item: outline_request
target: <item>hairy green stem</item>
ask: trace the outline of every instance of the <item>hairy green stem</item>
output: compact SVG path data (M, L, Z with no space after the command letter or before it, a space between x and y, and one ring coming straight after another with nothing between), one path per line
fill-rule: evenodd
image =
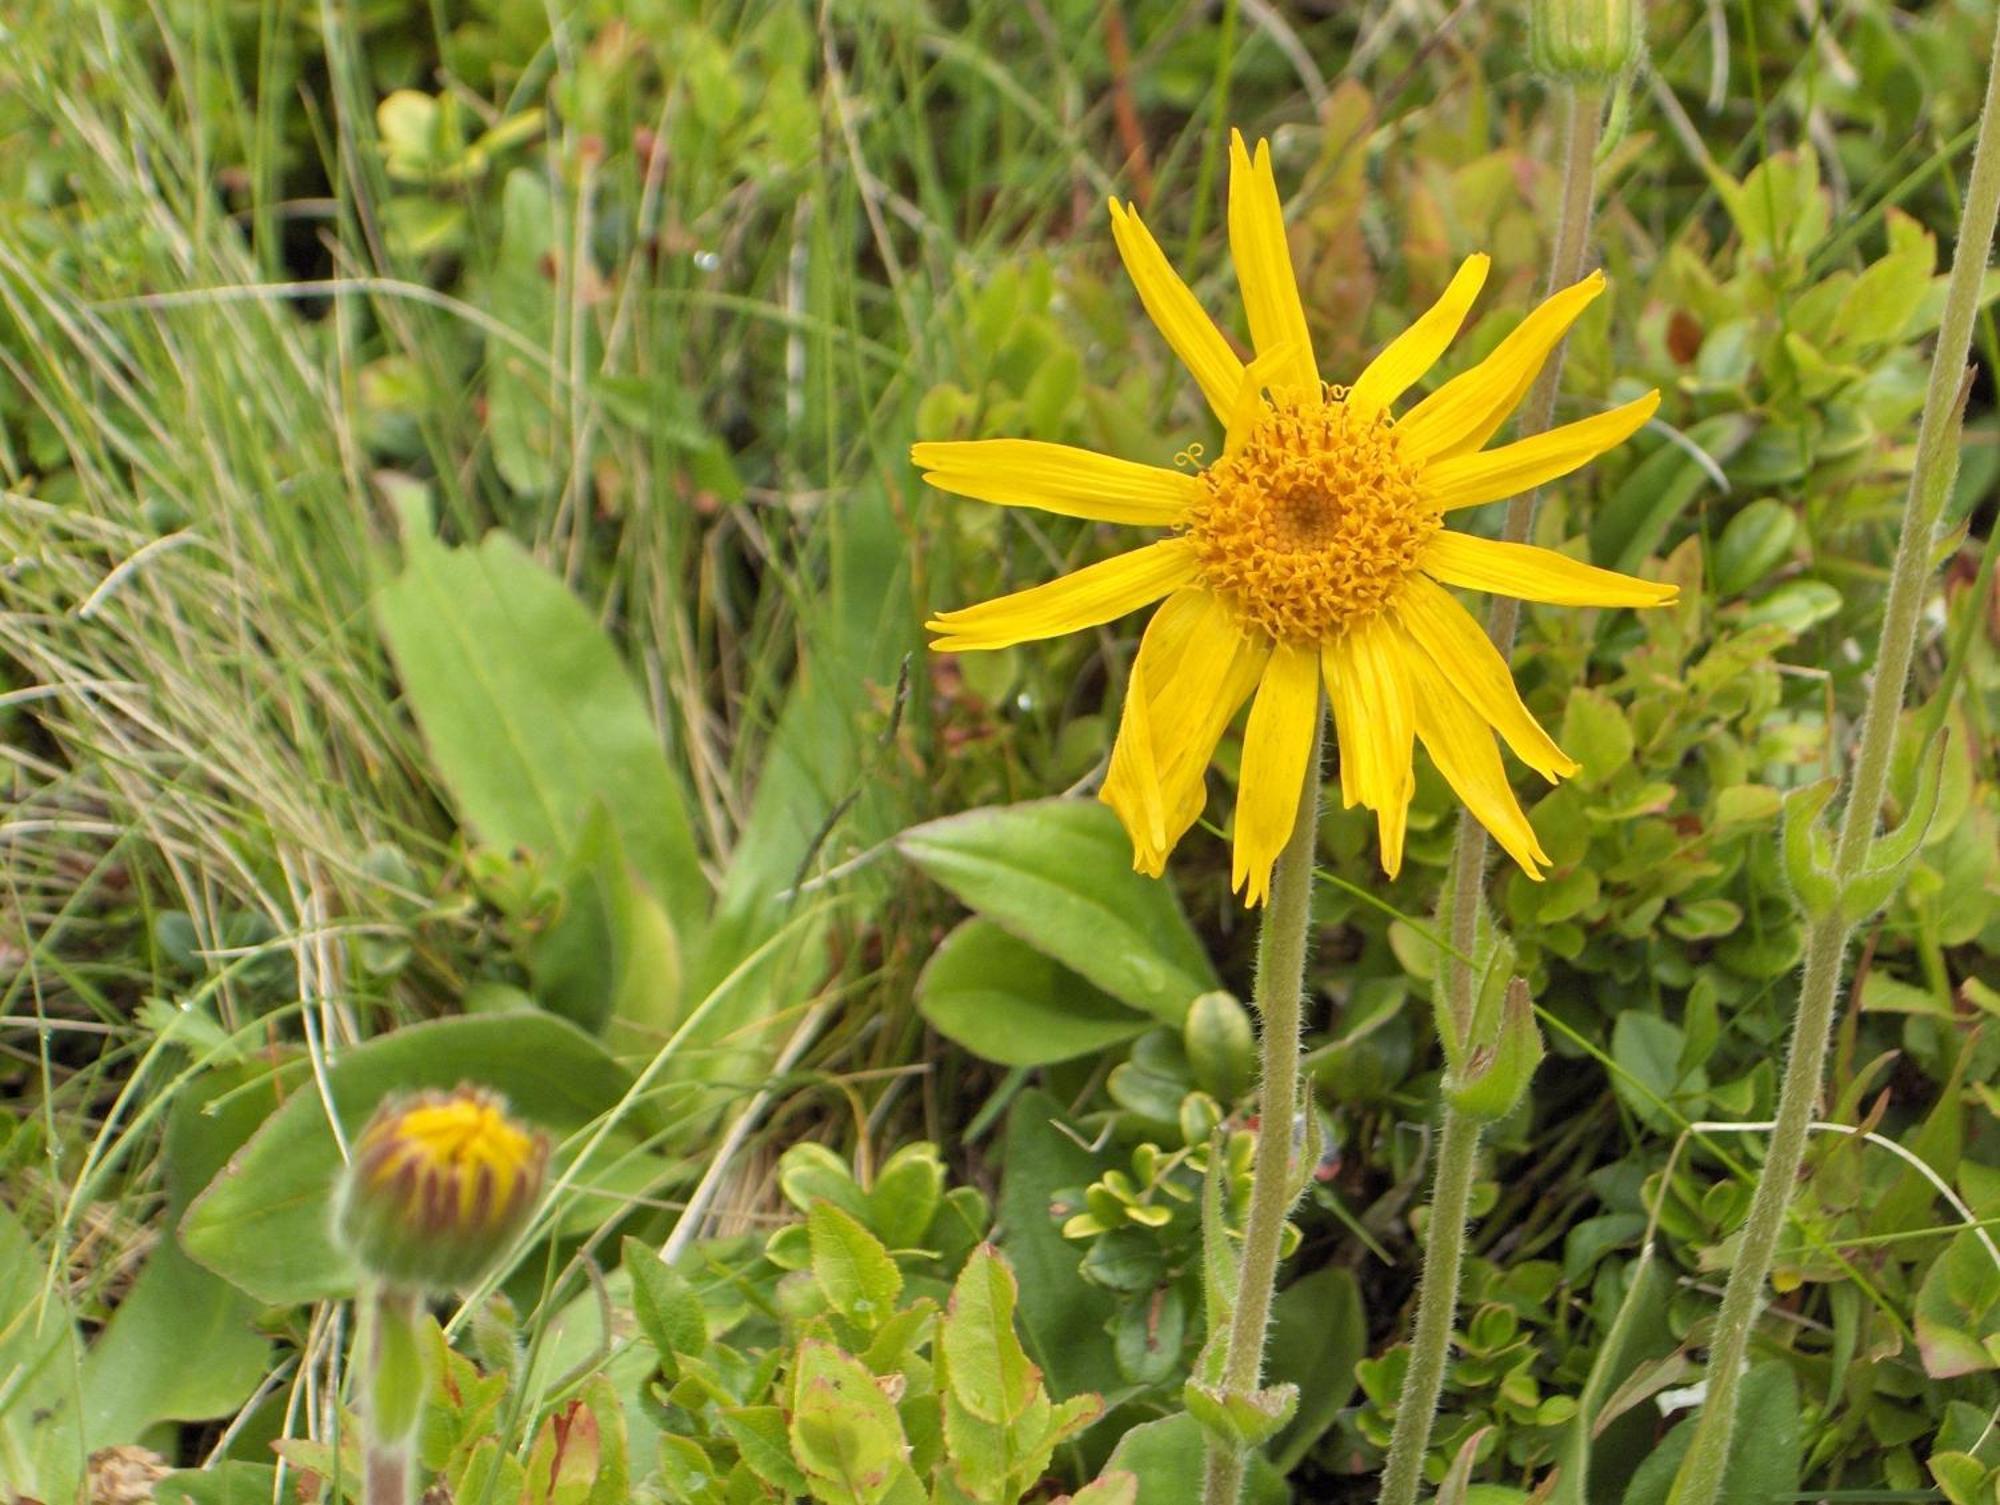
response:
M1260 930L1255 995L1261 1041L1260 1122L1237 1292L1224 1356L1223 1387L1228 1392L1250 1392L1261 1383L1267 1328L1286 1221L1297 1193L1293 1132L1302 1093L1300 1051L1303 981L1310 922L1313 861L1317 833L1324 706L1316 715L1313 738L1293 831L1278 859ZM1211 1437L1208 1444L1205 1505L1234 1505L1239 1498L1245 1463L1242 1451Z
M1381 1501L1414 1502L1422 1480L1422 1465L1431 1422L1442 1389L1458 1295L1468 1212L1483 1124L1470 1115L1447 1107L1443 1121L1410 1361L1399 1399L1397 1420L1381 1483ZM1405 1417L1421 1418L1421 1424L1405 1425Z
M1933 360L1885 612L1880 648L1834 854L1834 887L1840 892L1864 867L1876 831L1907 685L1936 531L1956 471L1964 375L1982 280L2000 211L2000 41L1997 34L1943 317ZM1669 1505L1713 1505L1723 1485L1749 1342L1804 1154L1813 1106L1819 1096L1845 953L1854 928L1836 906L1809 923L1796 1022L1769 1150L1726 1288L1710 1352L1706 1398L1689 1451L1675 1482Z
M1410 1365L1398 1402L1388 1462L1379 1498L1382 1505L1413 1505L1421 1479L1421 1461L1427 1449L1457 1305L1459 1274L1480 1126L1447 1102L1442 1111L1441 1145ZM1560 93L1563 186L1546 290L1552 294L1583 276L1594 204L1595 156L1602 126L1603 89L1566 83ZM1487 844L1486 831L1469 812L1461 810L1437 928L1449 937L1452 955L1440 958L1438 986L1445 988L1447 1010L1461 1042L1468 1038L1474 1013L1472 958L1476 949ZM1563 349L1559 343L1538 374L1524 405L1519 432L1524 437L1547 430L1553 417ZM1489 605L1487 632L1504 658L1510 655L1518 627L1518 602L1497 594ZM1509 542L1526 541L1532 526L1537 496L1533 491L1509 502L1503 534Z
M378 1285L366 1298L369 1320L367 1393L364 1439L364 1505L409 1505L412 1498L411 1445L420 1416L426 1377L417 1321L422 1305L416 1293Z

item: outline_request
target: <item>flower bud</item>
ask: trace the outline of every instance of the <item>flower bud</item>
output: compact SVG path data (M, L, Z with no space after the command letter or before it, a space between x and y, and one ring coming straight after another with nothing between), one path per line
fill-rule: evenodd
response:
M432 1091L385 1100L356 1141L337 1201L336 1225L339 1236L368 1274L389 1287L421 1291L459 1289L477 1282L526 1224L538 1197L548 1152L547 1138L513 1121L499 1096L463 1082L450 1092Z
M1548 79L1590 83L1608 83L1620 76L1637 58L1641 41L1640 0L1530 0L1530 57L1535 70Z

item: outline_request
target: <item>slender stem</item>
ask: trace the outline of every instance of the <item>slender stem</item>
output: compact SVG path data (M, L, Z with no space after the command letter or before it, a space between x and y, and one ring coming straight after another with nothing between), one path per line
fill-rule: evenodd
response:
M1300 1042L1303 979L1310 922L1313 858L1317 832L1324 708L1317 719L1294 828L1277 861L1260 931L1255 998L1261 1042L1260 1122L1237 1293L1224 1356L1223 1387L1228 1392L1251 1392L1261 1383L1266 1333L1286 1220L1298 1191L1294 1162L1293 1129L1301 1096ZM1245 1468L1242 1451L1210 1438L1204 1498L1208 1505L1236 1505Z
M1881 809L1931 564L1932 542L1957 465L1963 378L1982 281L2000 212L2000 35L1996 35L1975 154L1917 441L1917 452L1892 571L1880 649L1834 855L1835 888L1840 891L1866 864ZM1722 1487L1734 1425L1738 1389L1757 1312L1804 1155L1812 1109L1820 1091L1844 956L1854 928L1837 907L1809 923L1795 1030L1771 1142L1728 1282L1710 1351L1707 1399L1670 1498L1671 1505L1713 1505Z
M1440 1155L1410 1364L1399 1401L1380 1497L1381 1505L1413 1505L1421 1479L1421 1461L1428 1446L1457 1304L1459 1274L1480 1126L1448 1103L1443 1106ZM1564 84L1560 101L1563 177L1558 221L1551 251L1547 291L1553 293L1582 277L1594 207L1595 157L1602 125L1603 91L1597 86ZM1439 983L1446 991L1447 1013L1461 1043L1468 1041L1474 1014L1472 959L1476 951L1487 843L1485 828L1467 811L1461 810L1438 922L1454 954L1441 959ZM1538 374L1524 405L1519 432L1526 437L1546 430L1553 417L1563 347L1558 344ZM1489 606L1487 631L1504 659L1511 653L1518 626L1518 604L1510 597L1495 595ZM1537 492L1510 501L1503 534L1508 541L1525 541L1533 524Z
M411 1505L411 1444L421 1412L426 1374L417 1332L421 1301L414 1292L378 1285L367 1299L369 1318L369 1365L364 1440L364 1505Z
M1468 1115L1450 1109L1444 1115L1423 1269L1420 1284L1411 1357L1399 1401L1398 1416L1382 1480L1380 1499L1385 1502L1414 1502L1420 1485L1429 1429L1442 1389L1456 1308L1466 1232L1466 1220L1475 1172L1482 1123ZM1403 1425L1405 1416L1422 1416L1422 1428Z

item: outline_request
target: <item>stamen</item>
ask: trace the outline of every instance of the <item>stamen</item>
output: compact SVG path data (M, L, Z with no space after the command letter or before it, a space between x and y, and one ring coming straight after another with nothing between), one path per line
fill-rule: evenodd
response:
M1418 466L1403 456L1399 437L1387 419L1359 414L1346 405L1344 389L1323 386L1317 392L1273 391L1256 425L1234 451L1200 473L1205 498L1191 509L1184 529L1195 547L1204 583L1232 602L1251 626L1283 641L1322 643L1356 620L1376 615L1396 596L1442 522L1417 485Z

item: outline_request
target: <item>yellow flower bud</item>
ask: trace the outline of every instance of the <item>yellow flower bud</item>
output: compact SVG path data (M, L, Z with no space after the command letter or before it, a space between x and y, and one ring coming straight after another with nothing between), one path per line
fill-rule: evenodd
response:
M1580 82L1608 83L1623 73L1637 58L1641 42L1640 0L1530 0L1530 57L1535 70L1547 78Z
M336 1225L341 1238L367 1273L388 1286L425 1291L463 1288L475 1282L505 1250L528 1221L540 1189L548 1151L546 1138L512 1120L501 1097L463 1082L449 1092L433 1091L387 1099L358 1136L337 1202Z

